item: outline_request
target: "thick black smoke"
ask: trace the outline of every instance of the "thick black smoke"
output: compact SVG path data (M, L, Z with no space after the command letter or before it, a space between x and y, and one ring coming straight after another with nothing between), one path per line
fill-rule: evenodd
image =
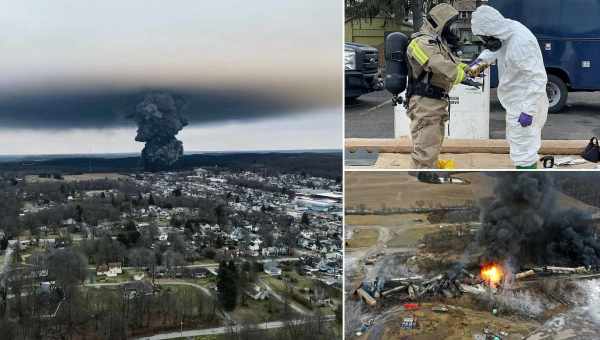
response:
M146 95L143 101L136 106L135 113L132 115L138 126L137 134L135 140L139 142L145 142L146 144L142 152L142 159L144 164L144 168L148 171L158 171L170 169L183 155L183 143L175 138L176 134L188 124L187 120L182 116L182 111L185 104L182 98L177 97L168 93L158 92Z
M78 128L87 129L128 127L134 125L127 118L128 114L135 110L135 105L142 100L147 92L172 92L183 96L186 101L186 117L192 125L230 121L247 121L293 115L297 112L307 112L319 106L306 100L277 96L270 92L257 89L172 87L165 89L158 88L144 89L112 89L96 88L46 90L40 93L29 93L7 94L0 91L0 128L49 129L67 129Z
M575 209L564 210L556 203L557 192L549 175L541 172L532 172L499 174L495 189L496 198L487 206L482 208L482 226L478 236L479 243L484 249L484 261L503 261L510 260L519 264L574 266L584 265L597 267L600 263L600 243L597 239L597 234L588 214Z

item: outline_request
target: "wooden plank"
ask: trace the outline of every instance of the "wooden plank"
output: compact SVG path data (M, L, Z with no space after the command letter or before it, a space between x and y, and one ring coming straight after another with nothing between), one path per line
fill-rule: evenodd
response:
M509 154L509 146L506 140L494 139L478 140L456 139L445 139L441 152L454 154L477 153L504 154ZM411 142L407 137L395 139L371 139L349 138L345 139L345 149L351 152L358 150L376 151L382 153L412 153L412 146ZM539 153L545 155L579 155L584 149L589 142L588 140L543 140Z

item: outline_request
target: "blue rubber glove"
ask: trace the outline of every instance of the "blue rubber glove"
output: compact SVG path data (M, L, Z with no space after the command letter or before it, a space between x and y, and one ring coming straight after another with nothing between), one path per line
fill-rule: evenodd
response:
M476 59L469 64L468 67L474 67L479 65L482 61L482 60L478 58Z
M522 127L526 127L531 125L533 122L533 116L530 115L526 113L522 112L519 117L518 121L521 125Z

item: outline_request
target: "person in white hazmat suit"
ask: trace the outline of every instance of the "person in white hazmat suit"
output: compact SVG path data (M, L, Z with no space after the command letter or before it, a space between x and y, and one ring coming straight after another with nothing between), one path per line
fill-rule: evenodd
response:
M482 39L486 48L472 64L467 72L478 73L485 67L496 61L498 66L499 82L497 93L500 102L506 111L506 137L510 146L510 157L517 169L535 169L539 158L538 151L541 146L541 132L546 122L549 104L546 92L547 77L542 55L537 39L525 26L516 21L504 18L500 12L489 6L479 6L473 14L471 22L473 34Z

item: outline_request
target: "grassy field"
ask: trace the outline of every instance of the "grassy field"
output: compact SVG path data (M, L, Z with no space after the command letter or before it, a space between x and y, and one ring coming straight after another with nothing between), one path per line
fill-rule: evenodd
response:
M422 227L409 228L401 230L396 231L392 231L392 235L390 239L386 244L387 246L392 248L409 247L413 247L417 246L419 242L423 237L424 235L428 234L437 230L437 227L433 226L420 226Z
M421 238L427 234L438 230L439 224L432 224L428 222L426 214L394 214L392 215L350 215L346 216L346 223L349 225L358 225L388 227L386 228L389 232L389 239L386 244L389 247L395 248L400 247L412 247L416 246Z
M379 236L379 233L377 229L365 228L355 228L352 233L351 239L347 241L347 248L359 248L368 247L372 246L376 244Z
M291 299L301 305L307 309L312 309L313 307L309 301L309 294L303 289L313 287L313 283L304 278L300 281L301 280L294 280L290 278L291 272L284 272L284 276L288 276L287 282L282 279L277 278L268 276L264 276L263 279L266 282L278 293L283 296L287 292L287 288L286 283L292 287L293 291Z
M268 321L279 320L283 318L283 314L284 308L283 304L272 298L265 300L253 300L247 296L246 301L246 306L238 305L233 312L230 313L235 320L242 321L248 321L256 323L260 323Z
M365 215L347 215L345 221L346 225L367 226L393 226L422 225L427 224L427 214L401 214L379 215L367 214Z
M345 207L355 209L361 207L372 210L403 208L456 206L463 205L470 201L476 202L484 198L488 198L494 195L495 178L476 172L458 173L453 176L467 180L470 184L462 185L438 185L422 183L406 172L346 172L345 181ZM559 205L564 208L578 208L595 214L600 211L597 207L593 207L565 194L559 193L557 200Z
M487 196L491 193L491 178L475 173L463 173L456 175L469 181L469 185L435 185L418 182L415 177L411 176L406 172L347 172L345 182L345 203L347 208L356 208L363 205L366 209L378 210L384 207L389 209L400 208L414 208L419 206L419 201L426 201L435 206L461 205L468 201Z

